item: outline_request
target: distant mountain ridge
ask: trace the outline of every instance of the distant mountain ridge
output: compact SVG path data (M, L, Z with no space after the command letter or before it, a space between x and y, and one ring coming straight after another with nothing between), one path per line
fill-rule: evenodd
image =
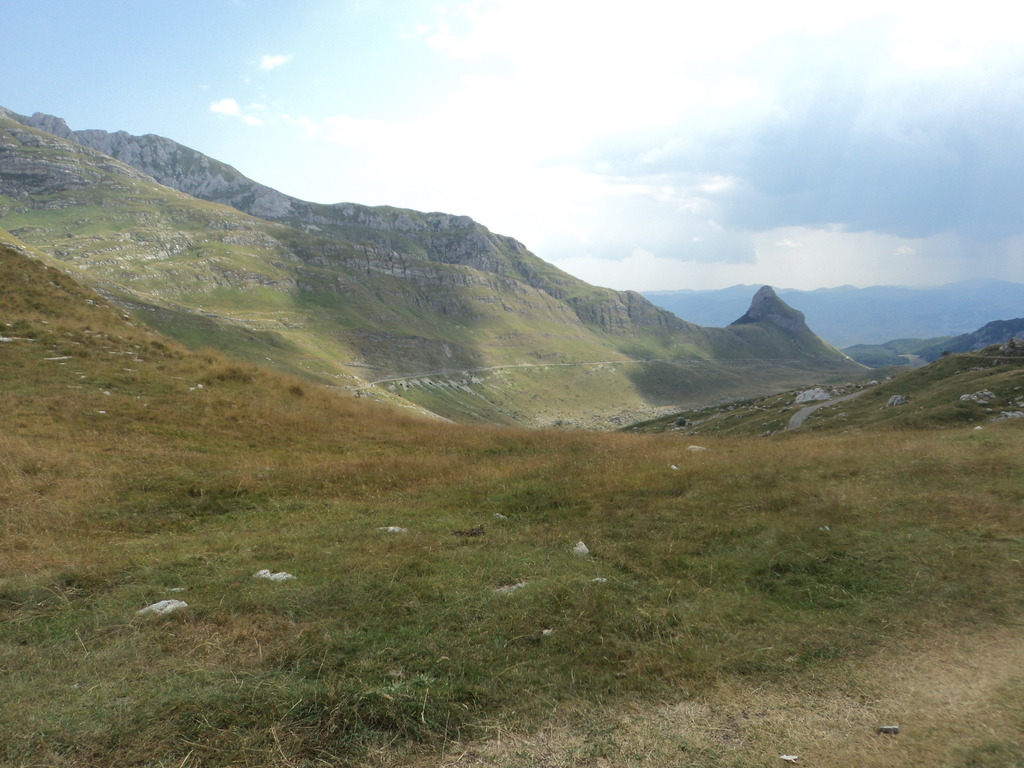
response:
M1024 312L1024 284L997 280L972 280L927 288L880 286L861 288L846 286L808 291L792 289L777 289L777 293L790 305L804 313L808 323L820 336L840 349L859 344L883 344L893 339L909 338L926 339L970 333L990 321L1020 317ZM750 293L757 286L737 285L726 289L702 291L644 291L644 295L654 303L700 325L719 326L727 324L744 310Z
M946 354L971 352L995 345L1003 344L1015 338L1024 338L1024 317L1010 320L993 321L970 333L953 336L924 339L895 339L880 345L857 345L846 348L844 352L862 364L875 367L933 362Z
M773 293L766 297L774 312L728 328L702 328L658 307L639 294L593 287L539 259L515 239L494 234L468 217L352 204L320 205L289 198L250 181L230 167L161 137L70 131L61 119L41 115L25 118L3 110L0 114L0 224L33 248L63 263L80 279L135 310L150 324L187 343L217 346L233 354L377 396L410 400L443 415L543 426L586 408L597 421L699 397L724 397L828 374L845 376L859 368L805 327L788 329L772 321L792 311Z

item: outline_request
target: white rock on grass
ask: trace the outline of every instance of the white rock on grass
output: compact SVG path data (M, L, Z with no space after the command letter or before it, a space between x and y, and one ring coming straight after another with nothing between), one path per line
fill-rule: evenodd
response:
M575 545L573 549L574 555L584 557L590 555L590 550L583 541L578 541Z
M702 446L695 445L691 445L686 449L690 452L702 452L707 450L707 448Z
M527 587L527 581L523 581L514 584L504 585L499 587L494 591L501 593L507 593L515 591Z
M163 600L145 607L137 611L137 615L143 615L152 614L163 615L188 606L186 602L179 600L170 599Z
M260 578L276 582L280 582L290 580L295 578L295 576L286 572L272 572L267 569L262 569L254 574L254 578Z
M402 527L396 526L386 526L378 528L379 530L391 533L407 533L408 529Z

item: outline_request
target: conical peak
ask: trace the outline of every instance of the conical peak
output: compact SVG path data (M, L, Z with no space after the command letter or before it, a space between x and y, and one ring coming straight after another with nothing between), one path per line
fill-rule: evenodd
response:
M759 322L767 322L795 333L804 332L810 332L803 313L791 307L777 295L771 286L765 285L756 292L749 308L745 315L738 319L734 324L741 324Z

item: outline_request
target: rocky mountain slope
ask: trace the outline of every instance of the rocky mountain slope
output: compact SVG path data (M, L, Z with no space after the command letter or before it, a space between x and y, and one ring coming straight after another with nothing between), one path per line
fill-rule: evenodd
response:
M324 206L289 198L249 180L230 167L161 137L70 131L60 119L38 115L28 119L5 111L0 116L0 225L160 329L189 344L216 346L238 356L387 399L410 400L449 417L536 425L566 421L589 426L633 418L658 407L747 393L852 370L857 366L802 326L787 322L792 312L768 289L742 321L722 330L688 324L635 293L595 288L542 261L514 239L496 235L467 217L347 204Z

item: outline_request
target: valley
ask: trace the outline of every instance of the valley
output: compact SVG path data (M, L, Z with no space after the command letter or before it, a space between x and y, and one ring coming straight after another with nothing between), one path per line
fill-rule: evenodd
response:
M326 765L364 768L774 766L783 758L840 768L919 766L1004 768L1024 762L1024 685L1019 628L1024 617L1024 463L1024 357L1019 341L944 356L927 366L880 378L826 345L770 287L756 290L745 313L728 328L705 328L675 317L633 295L586 286L474 222L433 214L340 206L311 234L308 218L273 222L160 184L145 171L0 114L0 452L0 658L7 706L0 708L0 765L66 768L309 768ZM302 206L261 191L262 210L279 217ZM792 430L792 417L822 395L830 399ZM250 189L221 167L227 190ZM338 217L363 221L357 239Z
M466 217L346 204L319 206L276 194L227 167L164 138L72 132L56 118L27 118L6 112L0 116L0 226L41 258L54 260L161 331L193 347L207 346L316 381L363 392L368 380L421 377L428 372L462 373L501 366L507 375L490 377L487 392L447 391L442 399L419 388L371 392L392 400L409 396L417 407L438 407L445 418L539 426L561 423L607 428L646 418L662 409L856 375L862 368L818 338L805 324L778 326L785 305L772 293L756 318L724 328L703 328L655 307L638 294L592 287L540 260L515 240L494 234ZM551 365L588 363L585 380ZM138 169L77 141L84 140L139 163ZM522 366L535 366L531 376L512 375ZM221 204L226 200L264 218ZM208 201L186 194L205 190ZM591 391L575 402L584 383ZM145 171L181 190L161 185Z

